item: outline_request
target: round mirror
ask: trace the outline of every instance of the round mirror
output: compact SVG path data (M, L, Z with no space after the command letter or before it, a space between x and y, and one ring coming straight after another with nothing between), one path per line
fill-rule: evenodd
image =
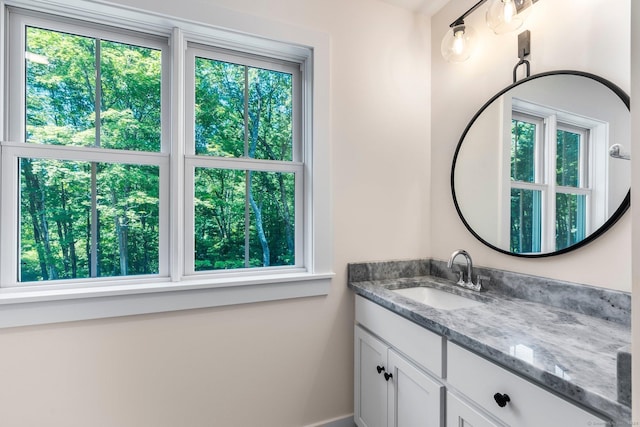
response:
M525 257L540 257L560 254L578 248L593 240L614 224L630 206L630 185L631 181L629 97L613 83L592 74L574 71L555 71L531 76L506 88L489 100L472 119L462 135L454 155L451 177L452 192L456 209L465 225L473 235L489 247L506 254Z

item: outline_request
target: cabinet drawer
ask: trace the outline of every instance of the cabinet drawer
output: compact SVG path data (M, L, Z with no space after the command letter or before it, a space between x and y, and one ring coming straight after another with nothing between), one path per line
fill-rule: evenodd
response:
M537 427L541 426L552 427L599 425L606 425L603 420L561 398L554 395L540 387L452 343L448 343L447 354L447 370L448 382L454 387L494 416L509 425L521 427ZM495 393L507 394L510 400L504 407L500 407L494 398Z
M427 370L442 378L444 338L382 307L358 295L356 295L356 322L368 329L400 351Z
M447 401L446 406L446 427L468 427L501 427L501 425L491 420L482 412L477 410L471 405L465 402L450 392L448 392L446 397Z

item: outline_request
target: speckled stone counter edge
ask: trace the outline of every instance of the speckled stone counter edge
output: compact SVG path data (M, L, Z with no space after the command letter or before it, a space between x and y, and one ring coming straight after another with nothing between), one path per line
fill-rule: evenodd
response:
M530 275L483 267L474 266L474 282L478 274L491 278L488 282L483 281L483 285L505 295L551 306L623 324L629 327L631 320L631 293L612 290ZM457 263L454 267L456 272L448 269L445 261L429 259L405 260L348 264L348 282L354 282L415 277L429 275L456 281L458 268L465 268Z

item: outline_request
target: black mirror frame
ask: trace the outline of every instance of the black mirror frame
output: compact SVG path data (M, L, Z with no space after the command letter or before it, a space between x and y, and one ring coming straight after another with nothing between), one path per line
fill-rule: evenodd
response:
M455 208L461 220L469 232L477 239L485 245L496 251L507 255L524 258L540 258L554 256L573 251L590 243L599 237L612 227L623 215L630 208L630 189L620 205L610 218L601 226L591 234L584 239L577 243L560 250L546 253L534 254L527 254L515 253L499 248L485 240L477 234L466 220L460 208L456 195L454 182L456 162L463 143L467 134L480 115L497 99L510 90L526 82L543 77L555 75L574 75L589 78L598 82L607 87L618 96L630 111L630 97L619 87L613 83L599 76L585 72L570 70L559 70L537 74L523 79L505 88L488 100L472 118L466 127L460 138L455 151L452 163L450 181L452 195Z

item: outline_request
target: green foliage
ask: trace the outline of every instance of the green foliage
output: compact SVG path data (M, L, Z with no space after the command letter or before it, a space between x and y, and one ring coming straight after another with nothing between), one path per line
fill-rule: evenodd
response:
M557 143L556 158L556 181L558 185L566 186L579 187L580 183L580 134L558 129L556 139Z
M556 250L560 250L579 242L585 238L586 230L586 217L585 212L586 200L586 196L573 194L561 193L556 193Z
M531 182L535 182L536 173L535 164L536 124L518 120L512 120L511 163L511 179L516 181Z
M541 248L541 195L540 191L517 189L511 189L511 216L510 251L514 253L533 253L540 252Z

